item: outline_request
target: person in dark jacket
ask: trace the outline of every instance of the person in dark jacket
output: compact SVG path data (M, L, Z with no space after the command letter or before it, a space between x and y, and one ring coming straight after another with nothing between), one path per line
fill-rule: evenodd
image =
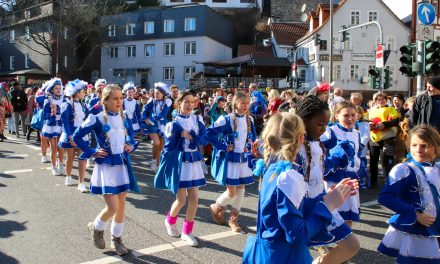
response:
M418 96L415 101L411 112L410 117L409 123L411 128L417 125L427 124L433 126L440 132L440 118L438 118L440 115L440 76L436 76L428 79L427 84L427 88L426 92Z
M13 112L15 121L16 135L18 139L19 136L19 125L21 120L21 123L23 135L24 136L25 136L27 131L25 123L28 99L24 91L17 82L13 84L13 88L10 94L11 94L11 100L10 100L13 108Z

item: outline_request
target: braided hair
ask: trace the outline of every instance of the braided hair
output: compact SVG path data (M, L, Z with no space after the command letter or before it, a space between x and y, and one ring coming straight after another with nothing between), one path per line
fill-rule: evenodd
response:
M297 105L296 114L301 117L305 124L307 120L309 120L315 116L326 111L329 111L329 107L327 103L324 102L317 97L313 95L309 95ZM306 152L307 157L307 166L305 175L304 176L307 183L310 178L311 162L312 156L310 144L307 139L303 141ZM324 144L320 141L320 146L322 150L321 161L323 168L324 172L324 163L325 149Z
M103 89L102 94L102 99L101 103L103 107L103 115L104 123L107 124L108 124L109 119L108 118L107 108L105 103L109 98L113 91L122 91L122 89L117 85L113 84L109 84ZM122 108L121 108L119 112L119 114L122 120L123 124L125 124L125 115ZM109 140L109 134L107 131L106 135L106 139ZM128 135L127 130L125 127L125 135Z

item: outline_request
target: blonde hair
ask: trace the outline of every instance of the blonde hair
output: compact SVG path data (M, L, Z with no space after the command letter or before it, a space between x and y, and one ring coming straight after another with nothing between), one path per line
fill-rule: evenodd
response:
M279 94L278 90L274 89L271 89L268 94L268 98L272 98L276 99L280 98L280 94Z
M232 100L233 120L233 130L236 131L237 131L238 127L237 121L236 110L235 112L236 104L237 102L243 100L249 100L250 102L250 95L242 91L237 91L234 96ZM248 134L251 133L251 122L249 114L247 111L246 116L247 128L247 132Z
M117 85L113 84L109 84L108 86L107 84L103 90L102 88L101 104L103 107L103 116L105 124L109 123L108 122L108 116L106 107L105 103L109 98L111 94L115 91L121 91L122 93L122 89ZM119 113L123 121L124 124L125 122L125 114L123 113L123 109L121 108ZM108 138L108 134L106 134L107 140Z
M363 100L363 98L362 94L358 92L355 92L351 94L350 98L351 100L353 99L357 99L361 101Z
M435 158L439 158L440 156L440 133L433 127L429 125L418 125L411 129L407 138L406 145L409 152L411 144L411 139L414 135L418 137L424 141L429 145L433 146L435 149Z
M357 109L356 107L353 103L345 101L344 101L337 104L336 105L334 109L334 113L332 118L332 122L334 122L336 121L336 117L340 112L342 109L347 108L351 108L355 110L357 113Z
M305 127L301 118L295 114L287 112L278 112L270 118L262 133L262 138L264 142L264 159L267 163L271 157L274 157L292 162L294 162L301 145L300 137L306 135ZM274 177L274 174L271 179Z

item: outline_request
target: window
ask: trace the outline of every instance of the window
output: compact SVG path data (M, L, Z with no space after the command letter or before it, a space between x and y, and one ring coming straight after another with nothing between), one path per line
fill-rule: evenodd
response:
M387 39L386 45L386 49L391 50L395 50L396 48L396 40L395 36L388 36Z
M134 46L127 46L127 57L129 58L136 57L136 46L132 45Z
M174 56L175 54L175 44L173 43L165 43L164 46L164 56Z
M164 69L163 74L164 72L164 80L174 80L174 67L165 67L162 69Z
M14 56L10 56L10 67L9 68L10 70L14 70L15 68L15 57Z
M196 18L185 18L185 31L195 31L196 29Z
M134 35L135 25L134 23L130 23L126 24L126 34L127 36L131 36Z
M108 34L109 37L113 37L116 36L116 25L109 25Z
M155 45L153 44L147 44L144 46L145 56L146 57L153 57L155 54Z
M377 21L378 21L378 12L376 11L369 11L368 14L368 22Z
M334 81L335 80L340 80L341 78L341 66L340 64L337 64L333 65L333 73L332 73Z
M333 36L333 47L335 50L339 50L341 49L341 45L339 36Z
M164 20L164 32L174 32L174 20Z
M30 39L30 29L27 25L25 28L25 35L24 36L25 40L29 41Z
M144 24L144 33L147 34L153 34L154 32L154 21L146 21Z
M286 51L286 57L289 58L294 58L294 56L295 50L292 48L287 48Z
M195 55L196 53L196 42L185 42L185 55Z
M306 70L301 69L300 71L299 69L299 79L301 83L305 83L306 77Z
M63 34L64 39L67 40L67 35L68 37L67 32L68 34L67 27L64 27Z
M360 23L360 11L351 11L351 16L350 25L352 26L359 25Z
M29 10L25 10L24 13L25 19L29 19L31 16L31 11Z
M10 30L10 43L15 43L15 30Z
M195 66L186 66L188 67L184 67L184 80L188 80L192 78L193 78L194 75L196 70Z
M350 65L350 80L355 80L359 78L359 65Z
M68 66L68 59L67 55L65 56L64 57L64 67L67 68Z
M25 53L25 61L24 65L25 63L25 68L28 69L29 67L29 53Z
M118 48L117 46L114 46L110 47L110 58L118 58Z

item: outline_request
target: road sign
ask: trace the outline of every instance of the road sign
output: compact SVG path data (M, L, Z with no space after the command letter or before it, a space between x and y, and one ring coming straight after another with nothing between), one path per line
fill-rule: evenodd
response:
M418 24L417 27L417 40L433 40L434 38L434 31L432 27L433 26L426 26L422 24Z
M418 8L417 13L420 24L421 23L424 25L430 25L434 22L436 15L435 9L434 8L431 4L427 3L423 3L418 6Z
M384 55L383 46L380 44L379 44L376 49L376 67L381 68L385 67L384 66Z

